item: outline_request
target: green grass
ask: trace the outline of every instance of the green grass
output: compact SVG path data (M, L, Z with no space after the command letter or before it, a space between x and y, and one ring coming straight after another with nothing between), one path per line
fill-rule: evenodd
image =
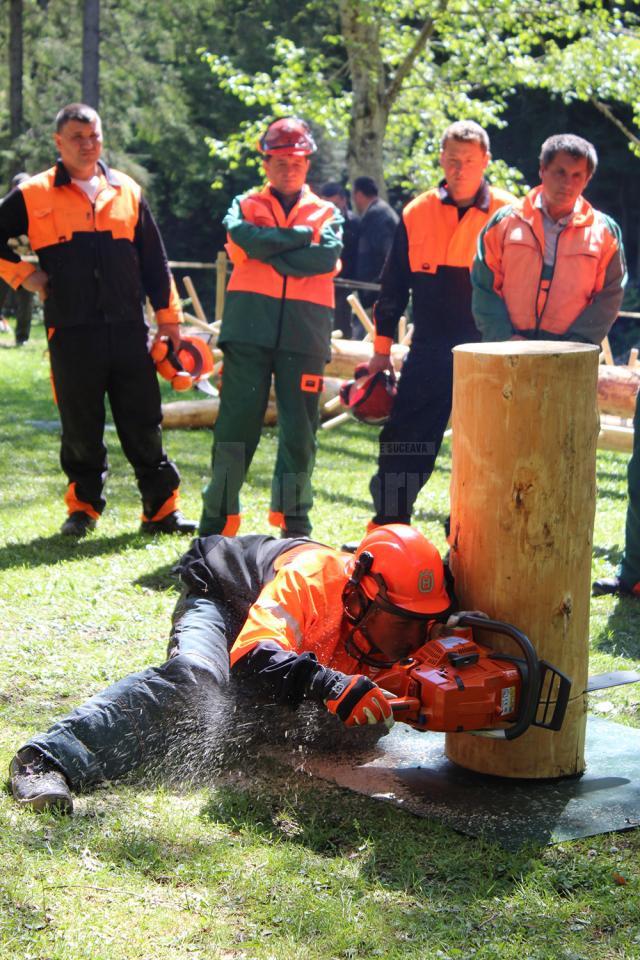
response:
M510 853L483 841L466 838L438 824L259 761L249 761L199 789L137 782L103 787L78 799L76 817L62 820L21 811L4 791L0 797L0 960L203 960L207 958L346 960L475 958L479 960L615 960L640 957L640 832L636 831ZM124 673L162 660L176 588L168 573L181 548L171 537L149 542L137 534L140 508L133 479L111 429L107 434L111 463L107 510L93 538L70 544L55 535L64 516L54 408L50 398L44 339L40 330L24 350L0 350L0 711L0 764L3 770L22 741ZM375 430L354 426L322 435L316 478L315 535L332 543L358 538L371 511L367 486L376 449ZM592 671L636 666L640 660L640 604L604 598L592 604ZM625 456L604 453L600 458L594 576L612 572L621 554L626 496ZM184 512L196 517L209 463L210 434L201 431L167 433L167 448L182 470ZM275 435L266 432L244 495L245 532L265 530ZM444 549L442 522L447 513L451 454L446 447L415 517L423 531ZM598 696L607 717L638 726L640 687L630 685Z

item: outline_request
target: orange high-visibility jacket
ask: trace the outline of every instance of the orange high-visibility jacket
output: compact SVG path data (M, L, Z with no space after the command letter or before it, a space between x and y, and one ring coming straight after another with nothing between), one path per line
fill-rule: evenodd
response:
M333 279L339 269L339 257L342 246L341 228L342 218L334 205L318 197L305 185L295 206L287 215L269 186L236 198L224 220L228 233L227 251L234 266L229 282L219 343L234 341L328 357L334 300Z
M391 251L382 275L382 291L373 311L376 327L375 351L388 354L398 320L405 310L411 289L413 309L414 342L427 341L433 344L447 344L463 342L465 338L476 334L470 308L471 295L470 274L479 233L498 209L514 199L508 192L492 186L483 180L475 200L462 217L444 182L418 196L404 208Z
M472 275L474 316L484 340L504 340L516 334L530 338L582 340L599 345L616 318L623 296L626 272L620 229L612 219L591 206L584 198L580 197L571 218L558 237L554 261L551 270L544 271L544 234L543 215L537 201L542 188L537 187L522 199L499 211L481 234Z
M298 654L313 653L321 664L346 673L367 672L345 649L344 642L352 628L344 616L342 595L348 576L345 567L350 556L327 547L317 546L294 554L280 566L273 580L265 585L256 601L252 604L245 623L230 651L230 661L232 667L263 642L275 643L284 650Z
M11 250L9 239L25 234L49 278L49 293L44 305L45 323L48 327L73 326L103 320L122 323L139 323L144 321L143 307L145 295L149 297L159 323L178 323L181 318L181 308L160 234L138 184L125 174L108 168L101 160L102 185L93 204L83 190L73 183L64 165L59 160L56 166L21 183L0 205L0 276L16 288L37 268L24 261Z

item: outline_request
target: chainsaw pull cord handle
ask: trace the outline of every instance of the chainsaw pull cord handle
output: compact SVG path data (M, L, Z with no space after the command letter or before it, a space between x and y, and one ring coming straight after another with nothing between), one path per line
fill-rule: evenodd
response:
M514 626L508 623L468 614L460 617L458 625L489 631L507 636L514 640L523 654L526 666L526 676L524 685L525 694L521 699L517 719L511 727L504 729L488 731L487 735L493 738L512 740L522 735L535 720L539 696L540 680L540 662L534 647L528 637Z
M182 363L179 359L178 355L170 338L166 337L167 352L166 359L175 367L178 372L186 372Z

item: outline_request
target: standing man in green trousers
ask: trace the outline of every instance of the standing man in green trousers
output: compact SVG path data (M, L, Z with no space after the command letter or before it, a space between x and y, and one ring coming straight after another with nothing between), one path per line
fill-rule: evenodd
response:
M306 183L311 157L317 149L309 126L298 118L288 117L272 122L259 142L267 185L234 199L224 221L228 234L227 250L234 267L228 286L219 344L224 354L220 411L214 430L211 479L204 490L199 535L222 534L233 537L241 523L239 493L259 441L273 374L278 408L278 448L272 484L269 520L286 537L308 536L311 531L309 513L312 503L311 476L315 459L318 407L324 367L329 358L334 301L333 279L339 268L342 217L334 205L314 195Z

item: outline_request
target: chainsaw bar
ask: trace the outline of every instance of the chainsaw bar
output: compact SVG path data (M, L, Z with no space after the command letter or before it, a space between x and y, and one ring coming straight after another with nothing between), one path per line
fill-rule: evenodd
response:
M640 672L632 670L621 670L596 675L589 677L585 692L591 692L640 681Z

